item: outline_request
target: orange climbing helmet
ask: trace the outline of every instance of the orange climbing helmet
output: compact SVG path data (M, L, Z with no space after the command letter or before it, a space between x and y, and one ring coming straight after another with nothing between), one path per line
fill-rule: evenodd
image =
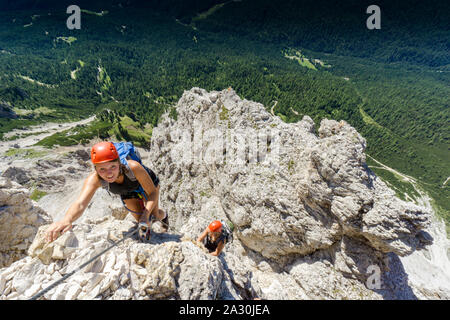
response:
M111 161L115 160L119 158L119 155L116 149L116 148L112 142L101 142L94 145L91 150L91 159L94 164L102 163Z
M216 220L217 221L213 221L209 226L210 227L208 227L211 232L216 232L220 231L221 227L222 227L222 223L221 222Z

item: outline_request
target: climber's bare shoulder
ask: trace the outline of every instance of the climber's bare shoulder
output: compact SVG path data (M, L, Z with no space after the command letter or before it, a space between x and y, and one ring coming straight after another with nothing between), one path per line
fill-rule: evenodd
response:
M94 188L95 190L101 187L101 182L100 178L96 172L94 171L85 179L83 188L86 187Z
M99 178L96 172L92 172L84 181L83 186L77 202L80 203L87 205L90 201L98 188L102 186Z

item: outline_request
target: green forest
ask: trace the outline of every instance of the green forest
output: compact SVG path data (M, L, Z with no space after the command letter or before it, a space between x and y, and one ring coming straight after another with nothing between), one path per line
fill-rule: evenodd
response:
M200 0L182 1L77 1L82 9L80 30L69 30L66 26L68 1L28 1L22 0L11 4L0 3L0 106L14 116L0 117L0 137L15 128L22 128L45 121L62 122L80 120L96 113L98 120L90 126L78 127L69 140L62 134L49 137L37 143L44 146L86 143L94 137L130 140L143 147L149 147L152 131L163 112L171 111L183 92L193 87L201 87L207 90L221 90L231 87L243 98L262 103L269 110L276 100L275 114L287 122L296 122L308 114L318 126L322 118L346 120L366 138L368 155L388 166L417 179L418 185L432 197L436 210L450 224L450 183L444 184L450 173L450 24L448 3L435 1L409 1L407 5L391 1L378 1L382 11L382 30L367 30L366 25L368 1L287 1L275 2L266 0L228 1ZM400 197L405 198L404 192L414 195L413 190L384 170L373 168L375 172L394 187ZM376 166L368 156L368 166Z

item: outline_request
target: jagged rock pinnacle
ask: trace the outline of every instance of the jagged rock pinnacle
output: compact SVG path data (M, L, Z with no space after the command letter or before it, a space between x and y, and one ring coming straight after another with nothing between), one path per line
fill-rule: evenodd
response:
M408 255L429 243L423 233L430 221L430 212L425 208L400 200L365 164L365 139L345 121L322 120L317 131L311 118L305 115L300 122L287 124L270 114L262 104L242 99L231 88L218 92L194 88L185 92L176 105L176 120L171 111L164 114L153 132L150 151L145 153L145 161L159 176L161 183L160 206L170 213L171 229L166 235L156 230L150 244L142 244L131 237L43 297L49 299L238 299L257 297L267 299L415 299L417 294L408 284L398 256ZM120 237L134 225L129 216L125 218L110 207L101 218L81 220L76 227L51 244L45 244L42 235L46 226L41 227L29 249L30 255L0 270L0 298L5 299L23 299L32 295L85 261ZM230 221L235 227L233 242L226 245L224 252L218 258L210 255L194 240L213 219ZM379 281L371 282L378 271Z

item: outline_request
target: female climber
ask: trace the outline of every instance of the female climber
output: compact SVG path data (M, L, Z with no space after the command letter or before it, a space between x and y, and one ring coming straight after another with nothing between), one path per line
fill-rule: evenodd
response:
M225 245L226 241L226 235L223 231L222 224L221 222L216 220L211 223L203 232L198 238L197 241L203 243L206 249L208 249L209 253L214 256L219 256Z
M167 231L169 226L167 214L159 208L159 180L154 172L137 161L133 160L127 160L127 165L123 164L120 159L119 154L115 146L112 142L101 142L94 145L91 150L91 160L94 165L95 171L90 174L85 180L80 194L77 200L70 206L63 219L59 221L52 223L46 231L46 238L48 242L52 242L65 232L72 228L72 223L79 218L87 207L93 196L98 188L103 187L110 191L111 193L120 195L125 207L133 216L139 224L140 230L144 229L143 234L139 234L143 240L148 240L150 236L151 220L151 216L160 221L164 230Z

